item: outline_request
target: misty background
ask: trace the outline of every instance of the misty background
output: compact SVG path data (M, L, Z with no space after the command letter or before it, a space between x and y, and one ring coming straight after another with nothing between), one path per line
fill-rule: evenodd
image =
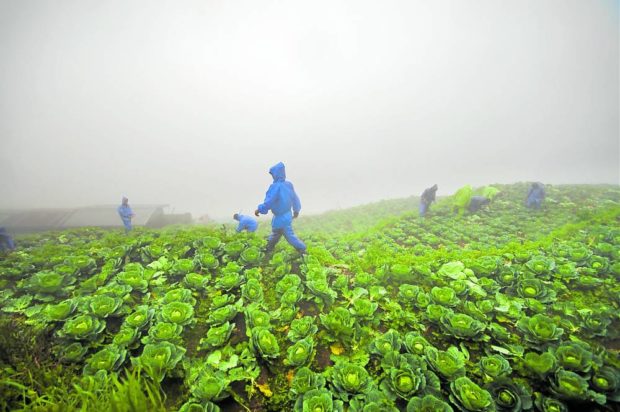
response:
M443 196L462 186L537 180L547 183L620 183L619 78L619 2L610 0L446 1L182 1L0 0L0 208L68 207L120 203L122 195L128 196L131 204L164 203L181 212L227 219L236 211L253 212L271 182L268 167L282 160L302 202L302 215L384 199L417 195L436 182Z

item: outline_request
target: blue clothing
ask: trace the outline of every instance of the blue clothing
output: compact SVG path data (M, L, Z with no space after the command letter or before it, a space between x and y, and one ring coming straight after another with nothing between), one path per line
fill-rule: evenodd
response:
M471 197L468 209L471 213L473 213L479 210L482 206L490 203L489 199L483 196L475 196Z
M421 201L419 207L419 215L422 217L424 217L429 208L430 204L424 203L426 202Z
M130 231L132 228L131 221L133 213L131 207L127 204L121 204L118 208L117 210L120 217L123 222L126 231Z
M272 220L272 229L281 229L289 226L292 222L292 217L291 208L294 213L299 213L301 208L300 200L295 191L291 182L286 181L285 168L284 164L281 162L270 168L269 172L273 178L273 182L267 190L264 202L256 207L261 214L266 214L271 210L274 216Z
M239 223L237 228L236 231L239 232L246 230L249 232L255 232L257 229L258 225L257 221L253 217L244 215L238 215L238 219Z
M526 206L529 208L534 208L539 209L545 197L545 193L544 186L540 183L534 183L529 190L527 195Z
M11 236L7 233L5 228L0 228L0 252L1 252L9 251L15 249L15 244Z
M420 200L420 204L419 211L420 216L424 217L426 213L430 207L430 204L434 201L436 197L437 185L434 186L425 190L421 196Z
M289 244L290 244L297 250L302 253L306 250L306 246L295 234L292 228L292 225L288 225L287 227L279 229L273 229L272 232L268 238L268 244L266 250L270 253L283 235Z
M299 251L303 253L306 249L306 245L295 236L292 226L293 213L298 214L301 209L300 199L297 195L291 182L286 181L285 165L281 162L270 168L269 172L272 176L273 182L268 189L263 203L257 206L257 210L262 214L266 214L271 210L273 214L272 223L272 234L269 236L267 250L270 252L283 235L289 243Z

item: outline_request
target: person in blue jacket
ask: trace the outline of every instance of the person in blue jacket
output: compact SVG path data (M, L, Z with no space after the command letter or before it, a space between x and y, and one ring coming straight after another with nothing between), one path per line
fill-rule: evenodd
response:
M128 198L124 197L122 199L122 203L117 209L119 215L122 221L125 228L125 233L129 232L132 228L131 220L135 215L132 210L128 203Z
M301 209L300 199L297 195L291 182L286 181L285 168L284 164L281 162L270 168L269 172L273 178L273 182L268 189L263 203L258 206L255 212L256 217L260 214L266 214L271 210L273 214L272 223L272 232L269 237L266 252L270 253L283 235L285 238L299 253L304 254L306 250L306 246L295 234L292 227L292 219L297 218Z
M434 202L436 198L436 192L438 188L437 183L431 187L426 189L422 194L420 200L419 212L420 216L424 217L430 206L432 202Z
M544 184L538 182L533 183L528 192L526 202L526 207L531 208L540 209L542 202L545 197L545 193Z
M256 232L258 225L257 221L253 217L236 213L233 215L233 219L238 221L239 223L236 229L236 232L240 232L244 230L251 232Z
M5 228L4 227L0 227L0 252L7 252L12 250L15 249L15 245L14 241L11 236L7 233Z
M468 209L470 213L474 213L478 211L482 206L487 205L490 203L490 199L484 196L472 196L469 203Z

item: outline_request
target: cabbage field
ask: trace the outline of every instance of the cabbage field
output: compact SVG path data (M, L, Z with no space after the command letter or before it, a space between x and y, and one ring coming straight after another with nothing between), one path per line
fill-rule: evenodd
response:
M264 256L265 234L236 234L232 227L174 227L158 230L136 229L130 233L89 228L18 237L18 250L0 257L0 410L48 411L295 411L302 412L467 411L617 411L620 407L620 189L616 186L549 186L542 210L528 210L524 205L528 184L511 184L478 189L495 197L488 207L475 214L453 212L460 196L441 198L425 219L417 215L417 198L383 202L296 220L294 226L309 248L303 259L283 240L272 256Z

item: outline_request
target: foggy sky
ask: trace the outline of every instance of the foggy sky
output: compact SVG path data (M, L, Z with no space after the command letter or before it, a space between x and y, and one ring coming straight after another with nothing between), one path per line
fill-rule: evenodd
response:
M442 196L465 184L478 185L538 180L548 183L620 183L619 78L619 1L542 0L400 1L182 1L0 0L0 207L56 207L119 203L123 194L133 203L167 203L179 211L222 217L240 210L249 214L262 199L271 180L267 170L281 160L302 201L302 214L340 208L381 199L413 195L436 182Z

